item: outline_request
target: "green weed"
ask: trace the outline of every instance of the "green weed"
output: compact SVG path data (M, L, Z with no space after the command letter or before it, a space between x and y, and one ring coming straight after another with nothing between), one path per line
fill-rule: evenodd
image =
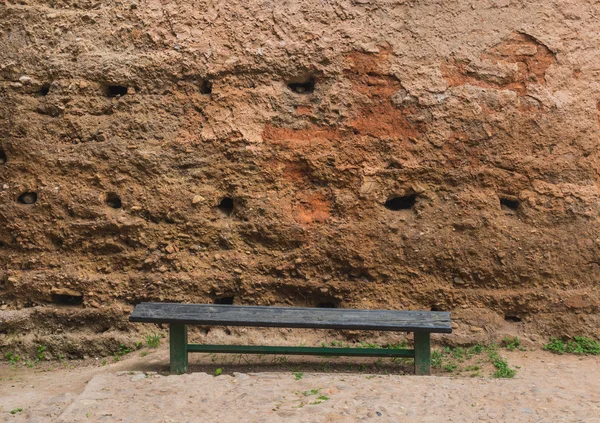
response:
M443 370L447 372L454 372L458 367L458 365L457 364L453 362L450 362L443 365Z
M434 350L431 355L431 366L438 369L442 367L443 365L443 354L438 350Z
M517 349L521 351L525 351L525 349L521 344L521 340L516 336L512 338L506 337L502 340L503 344L507 350L513 351Z
M401 343L395 344L390 344L386 345L386 348L393 349L404 349L408 347L408 345L406 341L402 341Z
M118 352L114 353L113 357L115 362L118 362L122 356L123 356L134 351L123 344L120 344Z
M5 354L5 358L8 360L11 365L16 365L21 359L21 357L11 352L9 352Z
M217 368L215 371L215 376L217 376L221 375L223 370L221 369L223 368Z
M475 345L469 348L468 352L471 356L479 354L483 352L484 348L482 345L478 344Z
M366 343L362 341L355 345L355 348L366 348L377 349L381 348L379 345L371 343Z
M516 374L516 370L510 368L508 362L498 354L496 346L492 345L493 346L488 347L488 355L491 362L497 370L492 374L492 377L497 378L513 378Z
M21 407L17 408L16 408L10 411L10 414L15 415L15 414L23 412L23 408L19 408Z
M125 355L133 351L133 350L129 348L122 344L120 344L119 350L118 354L122 356L123 355Z
M313 389L309 391L304 391L303 394L304 396L308 396L315 395L319 393L320 388L316 389Z
M600 355L600 344L599 342L586 337L576 336L571 340L566 342L560 339L555 338L551 338L549 343L544 346L543 349L557 354L563 354L568 353L568 354L591 355Z
M460 347L455 347L450 353L452 357L462 362L463 361L465 360L467 352L464 348Z
M150 348L158 348L160 344L161 340L161 338L159 334L154 334L152 335L147 335L145 341L146 341L146 345Z
M467 348L458 347L454 348L447 347L440 350L436 350L432 351L431 360L431 367L448 372L461 371L472 372L470 376L473 377L481 376L481 366L474 364L468 365L463 369L459 368L459 364L472 359L483 352L487 352L487 360L483 358L477 360L477 363L490 362L496 369L492 376L496 378L511 378L515 376L516 370L510 367L507 361L498 354L498 348L495 344L485 347L479 344ZM516 350L520 345L519 340L510 339L511 342Z
M322 396L317 397L315 401L311 402L310 405L316 405L321 403L330 399L330 398L324 395L320 395Z
M118 350L115 354L114 352L113 358L115 361L119 361L124 355L128 354L133 351L132 349L125 346L126 345L121 344L120 346L119 344L119 352Z
M295 378L295 380L301 380L303 377L303 372L297 372L293 373L293 374Z
M38 347L37 350L38 359L41 360L45 358L45 353L44 351L48 348L44 345L42 345Z

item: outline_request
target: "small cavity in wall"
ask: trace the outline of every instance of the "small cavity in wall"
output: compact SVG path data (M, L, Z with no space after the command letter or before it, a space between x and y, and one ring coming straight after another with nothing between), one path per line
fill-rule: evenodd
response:
M107 97L118 97L126 95L128 92L128 87L119 85L108 85L104 87L104 92Z
M83 294L69 289L56 289L51 292L51 301L53 304L66 305L72 305L70 306L81 305L83 302Z
M209 80L205 80L207 79L201 81L199 88L200 93L205 95L209 95L212 93L213 83Z
M115 193L111 192L112 193L108 193L106 197L105 202L109 207L116 209L118 209L122 207L122 202L120 197Z
M310 77L302 80L292 81L288 83L288 88L295 93L300 94L310 94L314 92L315 88L315 82L314 78Z
M513 197L500 197L500 203L501 207L503 210L512 211L516 211L518 210L520 206L520 202L516 199Z
M25 204L28 205L36 203L38 198L37 193L33 192L24 192L17 198L17 202L21 204Z
M417 198L416 194L409 194L411 195L399 196L393 196L388 199L384 204L385 207L390 210L395 211L405 210L409 210L413 208L416 202L416 198Z
M220 202L218 206L217 207L221 212L228 216L232 214L234 210L234 201L232 198L228 197L224 197Z
M42 86L38 92L39 96L46 96L49 94L51 85L50 83L47 83L43 85Z

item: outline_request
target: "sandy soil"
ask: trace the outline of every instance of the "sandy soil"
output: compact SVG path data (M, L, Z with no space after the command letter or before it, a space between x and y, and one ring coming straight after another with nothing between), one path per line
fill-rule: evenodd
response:
M227 365L206 356L195 358L194 370L205 370L181 376L162 376L167 364L167 350L163 348L143 357L136 352L120 361L102 366L93 359L75 366L68 363L66 367L46 364L40 369L15 368L3 364L0 369L0 421L7 422L228 422L347 422L362 421L405 422L600 422L600 357L557 356L542 351L502 352L511 364L521 367L515 379L501 379L437 376L423 377L395 374L372 374L344 371L346 366L333 367L330 373L308 371L313 368L301 358L292 359L284 364L247 364ZM223 366L224 373L216 378L212 374L217 366ZM10 410L23 407L23 412L11 415ZM302 374L298 381L290 366Z

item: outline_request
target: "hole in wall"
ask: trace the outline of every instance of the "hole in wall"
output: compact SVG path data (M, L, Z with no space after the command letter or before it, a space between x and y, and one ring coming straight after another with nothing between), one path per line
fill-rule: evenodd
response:
M233 305L234 301L234 296L227 296L225 297L221 297L215 298L213 302L214 304L225 305Z
M33 192L23 192L17 199L18 203L28 205L33 204L37 202L37 193Z
M83 294L76 295L60 294L56 294L52 293L51 296L51 302L55 304L68 305L81 305L83 302Z
M206 95L210 95L212 92L213 83L209 80L205 80L207 79L201 81L199 89L200 93Z
M116 209L118 209L122 207L122 202L120 197L115 193L110 192L112 193L108 193L106 197L105 202L109 207Z
M431 306L430 311L438 311L436 312L442 311L446 311L444 310L443 310L442 306L441 306L437 304Z
M416 200L416 194L410 194L412 195L400 196L393 196L388 199L384 204L386 208L393 211L406 210L412 209L414 207Z
M504 320L508 322L512 322L517 323L522 321L523 320L519 317L515 315L511 314L508 314L504 316Z
M303 81L296 81L287 83L289 89L295 93L300 94L310 94L314 92L315 86L315 81L312 77L308 79Z
M316 304L316 307L319 308L338 308L338 306L336 303L329 301L323 301L325 302L320 302Z
M517 199L505 197L501 197L500 200L501 209L506 210L515 211L519 209L520 203Z
M6 151L0 150L0 165L6 164L7 160L7 156L5 152Z
M233 199L229 197L224 197L220 202L218 206L217 206L220 211L227 215L231 215L233 213L234 207L234 203Z
M128 92L128 87L117 85L107 85L105 89L105 95L108 97L117 97L126 95Z
M39 95L41 96L45 96L49 94L50 88L50 83L47 83L43 85L42 86L38 92Z

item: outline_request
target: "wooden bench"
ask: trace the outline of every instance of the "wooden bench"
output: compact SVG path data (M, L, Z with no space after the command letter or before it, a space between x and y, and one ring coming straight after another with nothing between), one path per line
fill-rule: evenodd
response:
M373 310L279 307L160 303L141 303L136 306L129 319L132 322L170 324L170 372L176 374L187 373L188 352L256 354L393 357L414 357L416 375L429 375L431 358L430 333L452 333L450 316L448 312ZM376 348L339 348L317 347L259 346L215 345L187 344L187 325L270 327L386 331L414 332L414 349Z

